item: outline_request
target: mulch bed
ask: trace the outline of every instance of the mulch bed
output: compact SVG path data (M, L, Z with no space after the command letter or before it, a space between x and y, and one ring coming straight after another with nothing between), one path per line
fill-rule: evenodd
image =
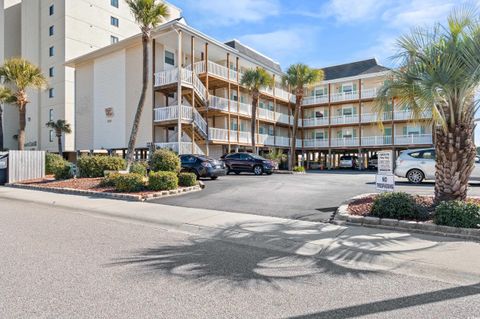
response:
M135 192L123 193L116 191L114 187L106 187L100 186L101 178L79 178L64 180L56 180L52 177L47 176L47 178L25 181L18 184L34 185L46 188L65 188L72 189L93 191L101 193L113 193L120 194L139 195L143 197L152 194L156 194L160 191L156 191L144 190L139 192ZM182 190L182 187L178 188Z
M356 199L349 203L348 208L348 213L352 215L361 216L369 216L374 201L378 194L372 194ZM434 207L433 202L433 196L427 195L414 195L417 205L424 207L429 211L433 211ZM480 204L480 198L468 198L467 201L476 203Z

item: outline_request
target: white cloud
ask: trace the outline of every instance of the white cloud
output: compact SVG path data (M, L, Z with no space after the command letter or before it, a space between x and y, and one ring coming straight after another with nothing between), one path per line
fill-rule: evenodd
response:
M210 25L220 25L224 26L229 25L234 25L243 22L256 22L261 21L271 16L275 16L281 14L281 6L278 0L235 0L231 1L225 0L206 0L202 1L194 0L186 0L186 6L188 6L199 15L200 15L203 22Z
M331 0L326 4L321 9L323 16L333 16L338 22L343 23L350 23L362 21L374 18L378 12L381 7L385 4L385 1L379 0L363 0L359 1L345 0Z

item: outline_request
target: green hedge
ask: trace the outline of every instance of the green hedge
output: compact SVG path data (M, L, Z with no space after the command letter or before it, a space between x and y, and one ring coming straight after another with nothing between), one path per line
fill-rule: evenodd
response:
M117 176L117 175L121 175L118 173L110 173L103 177L100 183L100 186L103 187L114 187L115 185L115 180Z
M293 168L293 171L296 172L305 172L305 168L302 166L297 166Z
M159 171L164 171L179 172L181 168L180 160L178 155L172 151L165 149L159 149L154 152L152 156L151 163L151 169L156 172Z
M421 220L425 219L427 214L425 210L417 204L415 199L412 195L402 192L394 192L390 193L384 193L375 198L371 211L371 215L381 218L401 219L412 220Z
M195 174L193 173L183 172L184 173L180 173L178 176L179 185L183 187L188 187L197 185L197 178Z
M178 177L175 172L162 171L158 172L150 172L149 178L148 189L155 191L170 190L178 188Z
M46 153L45 162L45 173L48 175L54 174L54 167L58 166L60 163L60 165L66 161L60 155L52 153Z
M148 164L145 162L134 162L130 167L130 173L136 173L146 177L147 174L147 168Z
M477 204L459 201L450 201L446 202L443 202L438 205L435 210L434 221L435 224L455 227L472 228L480 228L480 206Z
M65 160L62 161L64 162L56 162L51 168L53 173L56 180L61 180L68 179L72 178L71 169L71 163Z
M145 185L143 176L139 174L133 173L126 174L110 174L108 178L112 181L116 191L121 192L137 192L143 190Z
M124 159L120 157L97 155L92 156L90 155L80 157L77 161L77 165L79 172L80 177L89 177L93 178L98 177L104 177L104 171L107 170L117 171L125 169L126 163Z

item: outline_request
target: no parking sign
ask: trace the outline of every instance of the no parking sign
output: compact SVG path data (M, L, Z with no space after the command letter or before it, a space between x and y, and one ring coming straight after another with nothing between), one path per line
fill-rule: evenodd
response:
M376 189L383 192L394 192L395 181L393 173L393 151L389 150L390 151L382 151L378 152L377 156L378 160L378 171L376 177Z

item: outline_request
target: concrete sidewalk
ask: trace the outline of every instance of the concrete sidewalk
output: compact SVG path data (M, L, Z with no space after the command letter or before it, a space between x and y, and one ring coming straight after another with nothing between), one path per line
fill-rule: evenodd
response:
M346 227L328 224L228 212L145 203L133 202L59 194L37 191L0 187L0 214L3 200L16 200L63 207L71 210L76 213L94 215L105 218L153 224L165 229L186 232L207 238L280 251L305 256L324 259L344 267L378 271L386 271L422 277L460 284L477 284L480 280L480 243L432 236L350 226Z

